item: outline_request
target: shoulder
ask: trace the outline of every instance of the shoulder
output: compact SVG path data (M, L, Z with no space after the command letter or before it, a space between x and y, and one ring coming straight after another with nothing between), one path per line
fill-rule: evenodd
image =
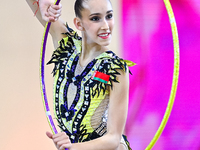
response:
M131 67L135 65L135 63L131 61L127 60L125 60L117 56L114 52L110 51L107 51L96 59L101 59L101 64L99 68L99 70L105 72L106 70L108 74L113 74L111 73L117 74L117 70L121 70L122 71L127 72L128 67Z
M47 64L55 64L54 71L54 76L56 72L60 63L69 59L72 55L74 53L78 54L80 52L82 44L82 38L79 36L78 36L77 32L76 32L72 29L66 24L67 32L61 34L65 35L64 36L64 38L63 38L58 42L58 46L55 51L54 51L50 60Z
M67 25L69 24L66 24L67 32L63 33L62 33L65 37L60 40L61 41L58 41L59 46L58 47L56 50L68 50L73 49L79 51L81 50L82 42L82 38L78 35L79 34Z
M61 34L65 36L60 40L58 42L58 46L54 52L53 51L53 55L57 55L59 53L63 53L67 52L71 53L75 51L76 49L76 51L80 51L82 43L82 38L76 33L78 32L76 32L68 26L67 22L66 24L67 32Z
M54 23L52 23L51 28L53 27L55 28L52 32L51 30L51 34L52 36L55 49L59 47L62 41L62 45L64 40L66 45L69 38L69 41L73 39L73 40L76 44L77 39L79 42L81 39L81 38L77 33L77 32L73 30L73 29L69 27L67 23L66 24L63 22L58 23L58 21ZM61 24L59 25L54 25L56 24Z
M131 61L125 60L124 60L116 55L115 53L111 51L106 51L104 55L98 58L102 60L100 65L97 71L101 73L103 73L109 76L109 80L107 84L111 86L112 88L113 82L120 82L119 79L120 79L119 77L120 75L123 79L123 76L127 76L126 74L130 73L128 67L134 66L136 64Z

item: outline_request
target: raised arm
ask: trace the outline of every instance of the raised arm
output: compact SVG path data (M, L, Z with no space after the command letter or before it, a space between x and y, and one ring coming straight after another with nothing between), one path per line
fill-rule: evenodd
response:
M55 4L54 6L54 1L52 0L39 0L39 10L37 4L32 4L37 1L33 0L26 0L29 6L33 12L34 14L37 11L36 16L40 23L44 26L45 26L46 22L50 21L51 22L52 22L51 26L50 31L49 31L53 39L54 45L56 49L57 45L58 47L57 42L60 40L64 37L61 33L63 33L67 32L67 29L64 22L60 19L61 11L61 5L56 6ZM36 10L38 9L38 11Z

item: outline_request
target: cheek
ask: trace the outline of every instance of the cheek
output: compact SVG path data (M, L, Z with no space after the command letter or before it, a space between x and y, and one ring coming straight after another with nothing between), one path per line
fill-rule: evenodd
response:
M95 26L91 23L86 23L88 24L84 24L84 27L86 31L90 32L94 31Z
M114 21L113 21L112 22L111 21L109 25L111 32L113 30L114 26Z
M89 24L84 24L83 26L85 30L89 30L90 26Z
M91 23L91 25L90 23L87 27L87 32L89 32L89 34L96 34L98 32L99 28L96 24Z

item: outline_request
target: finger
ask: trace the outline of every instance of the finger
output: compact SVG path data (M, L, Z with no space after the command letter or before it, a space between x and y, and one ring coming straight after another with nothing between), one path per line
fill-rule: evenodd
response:
M50 22L56 22L58 19L59 18L54 18L54 20Z
M47 131L46 134L51 140L52 138L53 134Z
M48 14L47 15L55 18L59 18L61 16L61 12L59 12L55 14L49 11L48 10Z
M52 4L51 7L56 10L58 10L62 9L62 6L60 2L59 5L56 5Z
M70 146L69 144L71 144L71 142L68 136L65 132L61 132L61 133L56 134L52 136L54 142L57 148L60 149L60 146L61 148L64 144L65 146L66 149L67 147L66 148L67 145ZM61 149L63 149L62 147Z
M50 11L48 11L48 14L45 14L49 17L54 17L52 18L54 19L50 18L51 19L49 20L54 22L58 20L61 15L61 12L59 11L55 14Z
M72 143L68 140L64 140L57 142L57 146L60 150L61 147L61 149L68 148L69 148L69 147L71 144ZM67 148L67 146L68 146L68 147Z
M61 13L61 9L57 9L53 8L53 5L52 5L48 8L48 12L52 12L50 13L56 14Z
M69 148L73 145L70 143L66 144L64 144L58 149L60 150L64 150L65 148Z
M62 132L57 134L56 134L51 137L56 141L67 140L69 139L68 135L64 132Z
M59 17L54 17L52 16L48 13L45 14L46 20L46 21L51 22L55 22L58 18Z
M53 17L49 17L49 22L55 22L57 19Z
M53 140L57 147L59 147L63 145L63 144L67 144L71 143L71 142L68 136L61 136L59 137L53 138Z

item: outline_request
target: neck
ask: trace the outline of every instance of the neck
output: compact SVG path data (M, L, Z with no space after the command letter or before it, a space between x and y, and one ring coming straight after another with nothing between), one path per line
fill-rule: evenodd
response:
M82 48L81 53L79 59L79 63L81 66L85 66L95 58L104 52L108 50L108 47L106 46L102 46L95 43L90 43L86 40L87 39L83 37L82 42Z

